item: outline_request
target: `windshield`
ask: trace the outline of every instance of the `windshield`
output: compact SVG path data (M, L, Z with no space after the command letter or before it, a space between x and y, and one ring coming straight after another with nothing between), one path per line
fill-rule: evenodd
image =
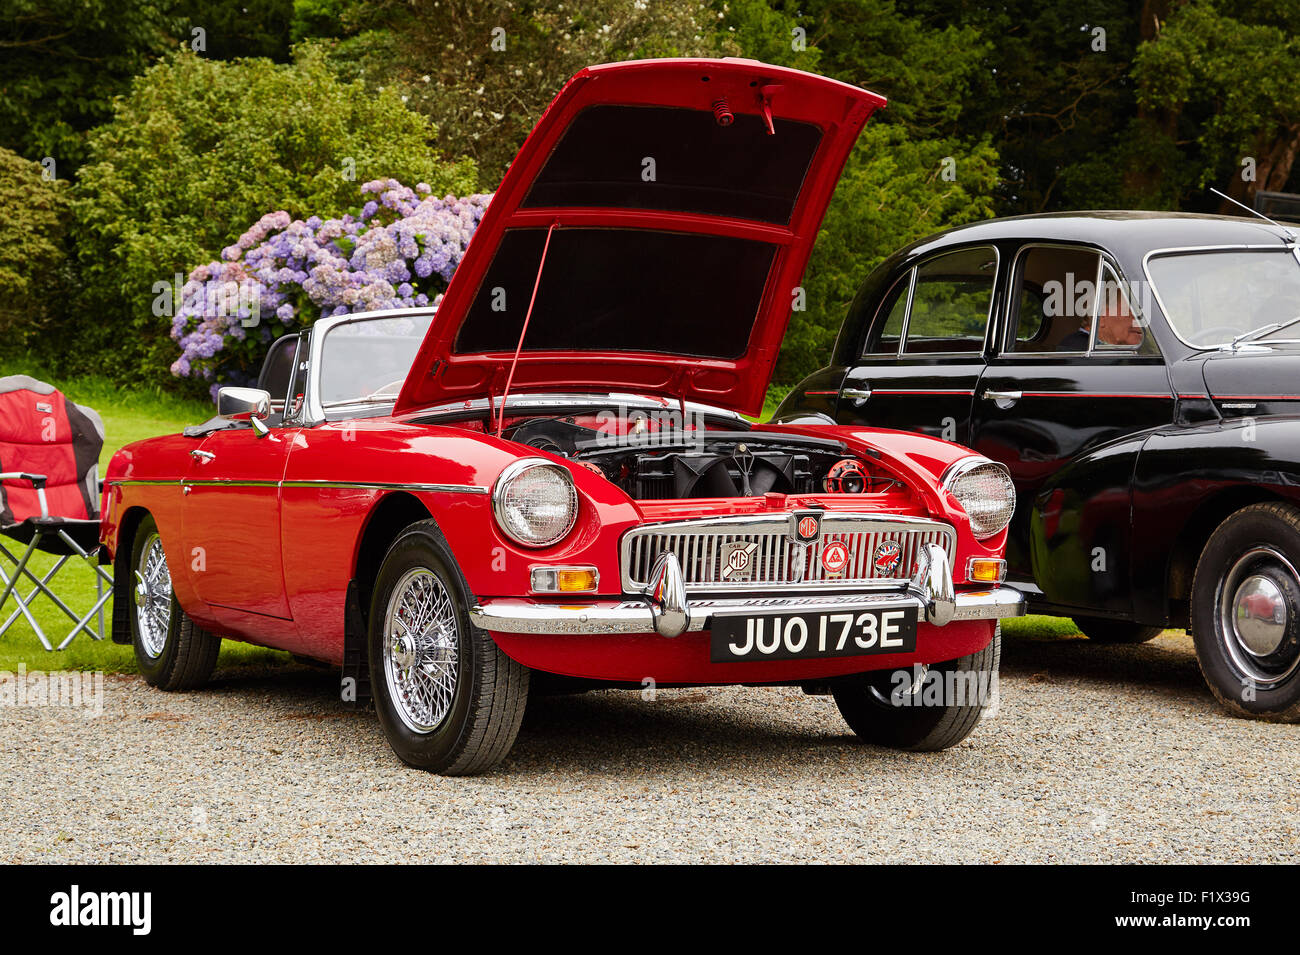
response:
M1148 273L1163 308L1173 328L1184 341L1196 347L1209 348L1226 345L1238 337L1274 324L1285 326L1300 315L1300 263L1289 249L1253 250L1238 249L1164 255L1150 259ZM1257 336L1262 341L1276 335L1283 338L1297 338L1296 325Z
M320 401L325 408L361 402L395 402L431 321L433 312L428 314L370 318L335 326L325 335L320 354Z

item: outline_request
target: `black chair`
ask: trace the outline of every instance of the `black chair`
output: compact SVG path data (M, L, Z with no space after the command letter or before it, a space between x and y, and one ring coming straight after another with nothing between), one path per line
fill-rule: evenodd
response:
M25 618L47 651L55 649L32 613L32 602L42 593L73 621L74 626L57 648L62 650L83 630L95 640L104 638L104 606L112 594L112 570L99 564L100 491L96 465L104 442L104 426L95 411L69 401L52 386L23 375L0 378L0 534L21 544L21 557L0 543L0 614L12 595L18 607L0 625L0 637L21 617ZM59 572L73 557L80 557L95 570L97 602L85 615L78 615L50 586ZM53 567L39 578L28 566L37 550L58 557ZM19 586L24 576L35 586L24 596ZM92 618L97 620L97 629L90 628Z

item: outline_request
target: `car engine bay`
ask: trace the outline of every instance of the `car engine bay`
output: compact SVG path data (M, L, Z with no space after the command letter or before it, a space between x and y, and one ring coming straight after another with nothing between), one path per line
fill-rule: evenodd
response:
M762 434L748 431L647 425L649 418L619 418L603 415L538 416L509 423L502 435L508 439L574 460L603 476L637 500L749 497L767 494L874 493L901 485L894 477L875 469L851 454L839 440L792 434Z

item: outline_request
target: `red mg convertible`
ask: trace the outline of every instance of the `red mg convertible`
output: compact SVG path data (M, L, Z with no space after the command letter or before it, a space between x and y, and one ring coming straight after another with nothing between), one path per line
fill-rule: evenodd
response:
M841 83L751 61L670 60L587 68L569 82L538 123L496 193L439 308L334 316L274 343L257 389L224 388L208 424L127 446L112 459L105 488L103 540L117 567L113 639L133 643L145 679L164 690L196 687L210 675L222 637L266 645L342 667L344 699L373 702L392 748L406 763L448 774L482 772L511 750L531 686L793 685L833 695L848 724L865 740L912 749L942 749L967 736L987 702L999 655L999 619L1022 612L1021 594L1001 585L1014 492L1005 468L956 445L914 434L812 424L751 425L743 415L758 414L817 228L849 149L881 97Z

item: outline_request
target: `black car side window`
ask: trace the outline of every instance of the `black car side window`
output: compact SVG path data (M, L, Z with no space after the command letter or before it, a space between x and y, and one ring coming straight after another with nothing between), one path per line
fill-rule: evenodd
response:
M1097 251L1069 246L1034 246L1022 252L1016 272L1012 322L1015 331L1004 351L1012 353L1078 355L1094 351L1142 349L1147 337L1114 270Z
M983 350L997 270L997 251L990 247L979 247L939 255L918 266L905 328L904 354L979 352Z
M911 289L912 280L915 273L914 269L907 272L897 280L882 303L878 314L884 316L884 320L877 324L863 354L881 354L896 355L901 341Z

